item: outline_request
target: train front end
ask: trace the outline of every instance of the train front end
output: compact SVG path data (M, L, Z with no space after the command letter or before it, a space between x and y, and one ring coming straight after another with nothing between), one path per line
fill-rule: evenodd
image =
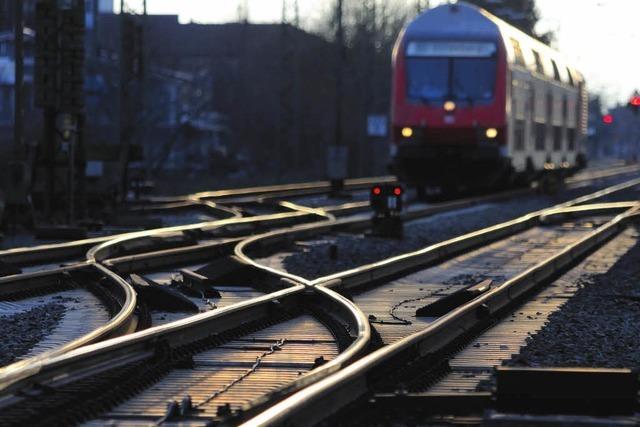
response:
M432 187L443 189L491 185L509 173L510 162L507 156L506 115L507 60L504 44L498 28L481 10L463 3L437 7L422 14L403 31L395 47L393 62L394 68L392 106L393 140L392 149L392 171L403 181L419 188Z

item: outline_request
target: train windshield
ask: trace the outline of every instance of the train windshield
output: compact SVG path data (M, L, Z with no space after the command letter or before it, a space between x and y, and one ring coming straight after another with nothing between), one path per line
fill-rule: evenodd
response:
M424 102L435 102L448 100L465 101L472 103L487 103L492 101L494 97L497 69L496 50L494 44L480 43L430 43L410 43L407 52L408 97L413 100Z

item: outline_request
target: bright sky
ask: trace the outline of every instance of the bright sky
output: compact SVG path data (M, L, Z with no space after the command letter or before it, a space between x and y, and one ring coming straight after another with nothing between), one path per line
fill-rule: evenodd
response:
M640 89L640 55L637 50L640 45L640 26L638 22L640 15L640 0L536 0L542 17L539 27L542 31L553 30L556 34L556 47L585 74L592 92L602 93L607 104L624 103L635 89ZM279 21L281 16L282 0L147 0L149 13L166 14L179 14L182 22L224 22L237 20L238 6L242 1L247 1L249 9L249 21L254 22L268 22ZM312 27L322 12L334 4L336 0L298 0L302 27ZM143 0L127 0L131 7L141 4ZM444 0L432 0L432 6ZM406 4L414 0L404 0Z

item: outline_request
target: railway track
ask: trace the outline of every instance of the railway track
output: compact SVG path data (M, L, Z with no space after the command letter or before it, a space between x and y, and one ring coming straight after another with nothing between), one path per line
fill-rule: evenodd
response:
M339 219L329 219L320 223L304 224L289 228L270 231L260 235L256 235L243 240L236 246L235 253L238 258L251 265L266 272L287 277L292 280L303 283L310 280L317 284L313 277L307 277L287 271L282 261L299 250L299 246L310 239L324 239L337 233L351 233L365 230L370 227L370 219L365 216L355 216ZM527 192L515 191L424 206L419 206L402 213L404 220L411 220L428 217L437 214L471 207L493 202L500 202L511 199L518 200ZM566 207L587 203L633 189L640 185L640 179L635 178L576 198L559 204L554 207ZM352 251L357 254L359 242L356 238ZM534 212L534 216L547 209L553 208L553 206L547 206L541 210ZM318 253L310 252L311 264ZM339 273L331 278L339 277L344 273ZM321 255L328 261L326 254ZM577 183L582 186L583 180ZM391 246L390 251L395 247Z
M23 363L32 364L54 357L72 349L113 337L134 332L138 326L139 319L135 311L137 298L133 287L109 270L99 265L86 264L67 268L60 268L54 272L25 274L10 280L0 278L0 315L7 326L3 338L3 366L14 362L19 366Z
M271 204L281 205L285 212L273 213L251 217L231 218L181 226L166 227L161 229L139 232L127 232L115 235L100 236L76 241L41 245L25 248L19 248L0 251L0 260L1 264L0 275L4 276L21 273L54 269L62 265L71 265L84 262L87 250L107 242L155 234L201 229L205 230L216 229L227 232L232 235L252 233L264 227L289 226L301 221L313 221L320 210L339 218L368 209L368 201L357 201L327 205L323 208L310 208L287 202L275 202ZM527 194L527 190L519 190L501 195L480 196L462 200L440 203L430 206L418 204L405 214L407 218L418 217L424 214L426 208L428 213L440 212L470 206L479 203ZM618 166L602 170L586 171L568 179L568 188L584 186L592 182L631 175L640 171L640 166ZM150 210L157 208L166 211L166 207L175 204L179 210L200 202L198 198L203 197L219 198L237 195L235 190L201 193L174 199L150 200ZM275 188L257 189L252 194L252 189L239 189L238 193L259 196L266 193L276 193L283 185ZM353 188L364 188L372 182L366 179L353 181ZM321 182L309 186L315 191L327 191L327 186ZM296 186L284 186L286 191L294 191ZM204 200L203 203L218 203Z
M5 398L1 400L7 411L0 415L3 425L23 424L44 425L57 421L76 422L91 420L101 423L111 420L123 423L161 423L178 419L203 422L212 418L223 419L249 403L255 408L287 395L322 377L338 370L362 351L369 337L369 329L365 319L341 298L328 291L308 294L303 286L295 285L277 293L158 327L129 336L68 353L66 357L49 361L48 366L35 375L28 375L22 368L0 373ZM38 388L43 386L51 392L34 399ZM104 412L105 399L118 404ZM27 392L24 388L25 382L38 385ZM11 393L18 386L20 393Z
M212 201L218 203L229 204L251 202L258 200L273 200L331 193L332 189L330 181L315 181L302 183L240 188L199 192L182 196L154 197L139 201L138 205L172 203L182 203L190 201ZM366 189L375 184L396 182L396 178L389 176L375 177L350 179L344 180L344 190L348 192Z
M305 386L327 380L363 353L366 347L379 342L378 333L372 340L368 317L350 301L333 292L338 289L353 298L353 287L379 286L381 282L477 246L537 226L546 210L528 216L404 256L312 281L290 275L258 265L248 258L244 261L262 271L274 286L286 286L284 290L163 325L125 337L73 351L43 364L37 375L18 367L0 373L3 395L0 399L5 423L35 422L34 414L66 414L70 420L116 420L136 422L152 422L187 419L200 422L213 416L217 421L247 419L293 393L292 399L309 389L294 393ZM282 351L283 330L297 337L298 325L308 322L311 334L322 334L327 354L318 359L316 346L305 336L290 339L291 344L300 341L300 353L292 353L293 365L274 361L274 368L287 370L294 366L307 366L296 379L274 373L274 378L287 378L255 388L249 378L259 378L260 364L254 366L266 351L265 361ZM95 387L108 390L109 381L119 381L142 365L157 366L161 375L150 375L152 385L139 378L121 389L122 395L100 396ZM120 269L129 263L112 257L111 244L93 251L93 259ZM242 260L246 248L268 239L291 238L283 232L272 233L245 240L236 247L236 254ZM79 413L59 396L73 395L66 386L93 398L81 406L87 410ZM573 201L558 209L590 201L627 188L633 184L627 183ZM40 395L37 403L28 398L35 383L54 391L52 399ZM210 369L211 381L189 382L192 374ZM179 382L186 378L184 385L190 391L191 407L182 390L171 381L173 377ZM150 398L155 412L148 414L135 411ZM614 209L629 208L629 204L604 205L599 208L605 215ZM318 224L296 227L295 232L317 232ZM255 363L250 365L235 359L237 350ZM203 401L208 411L205 416L192 407ZM222 355L231 359L230 366L224 366L216 358ZM233 394L232 389L241 390L245 383L252 392ZM160 415L161 400L172 405ZM410 335L382 348L389 348L414 336ZM490 291L502 288L515 280L504 278L506 282ZM560 239L552 233L545 237L547 242ZM266 337L268 345L256 338L258 333ZM273 407L279 421L281 405ZM103 404L105 399L112 402L106 412ZM88 371L93 373L85 386L84 380ZM260 345L239 345L253 340ZM263 416L275 416L271 408ZM308 355L316 355L311 366ZM66 379L62 383L58 379L62 372ZM214 395L209 401L205 389ZM164 256L161 251L150 258ZM145 253L133 256L150 257Z
M381 333L382 346L339 372L309 387L281 402L249 421L249 425L308 425L324 420L330 424L350 419L348 413L359 413L369 399L377 397L398 403L408 392L403 381L410 385L412 381L424 384L430 374L436 378L451 367L445 364L449 355L458 350L461 343L470 343L471 347L458 354L460 365L466 362L465 351L478 353L473 360L482 360L493 348L473 347L484 339L473 340L495 321L527 299L532 291L549 282L580 261L592 251L624 231L631 222L640 219L640 204L633 202L565 207L538 213L536 223L551 224L566 221L566 215L591 216L590 225L581 236L576 237L536 260L511 277L505 279L495 287L487 283L487 289L466 299L458 299L457 303L438 307L433 300L418 304L401 296L405 309L401 313L413 321L419 309L439 309L443 312L427 317L421 327L404 334ZM514 222L487 229L443 243L442 247L433 247L421 252L390 260L331 278L323 278L315 283L316 287L326 286L344 293L349 287L370 287L389 282L384 277L396 277L457 252L456 247L466 250L470 247L486 244L488 240L503 238L507 230L522 232L522 228ZM390 323L381 325L410 329L414 325L392 318ZM468 378L463 379L453 371L450 381L474 381ZM422 404L438 405L443 399L426 400ZM394 307L395 298L390 301L383 300L384 308ZM364 424L373 420L378 412L372 413L372 420L363 415ZM464 408L465 399L460 399L457 407ZM498 349L504 355L513 348ZM426 286L414 281L413 288ZM410 414L406 414L405 420L414 421ZM391 403L382 405L387 408L393 407ZM357 296L353 295L354 303L358 304ZM401 408L407 409L406 400ZM572 226L569 232L576 233Z

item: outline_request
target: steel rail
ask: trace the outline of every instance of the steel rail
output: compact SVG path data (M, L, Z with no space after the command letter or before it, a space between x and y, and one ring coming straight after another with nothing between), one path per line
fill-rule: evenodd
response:
M235 249L235 255L244 262L273 275L280 275L302 283L316 284L330 280L337 286L348 282L352 285L373 280L383 272L386 276L406 268L410 265L415 266L446 258L456 252L489 242L533 225L541 214L549 210L586 203L640 185L640 178L636 178L557 205L534 212L507 222L430 246L421 250L393 257L386 260L311 280L260 263L251 258L248 252L254 247L265 247L271 244L280 243L342 229L361 229L370 226L370 218L350 218L318 222L276 230L253 236L240 242ZM482 203L515 197L522 194L518 191L461 200L427 207L422 209L402 214L405 219L414 219L454 209L464 208Z
M176 211L195 209L202 209L211 213L217 213L218 219L235 218L242 217L242 212L236 208L226 207L212 201L199 200L195 199L186 199L188 200L165 203L149 205L134 206L128 209L125 213L145 214L146 213L164 213Z
M436 352L471 329L480 321L510 306L528 291L550 279L555 274L585 256L589 251L602 244L625 228L630 221L640 219L640 202L635 202L632 207L564 249L511 279L468 303L437 319L423 330L400 340L365 356L339 372L306 388L273 406L245 423L246 426L301 425L313 425L354 401L366 395L369 390L369 376L384 365L391 363L393 359L409 352L419 358ZM609 210L618 211L631 205L611 204ZM589 213L588 209L568 208L573 213ZM600 205L595 207L598 215L607 210L605 206ZM559 216L565 212L561 208L552 213Z
M316 181L314 182L306 182L286 184L280 184L265 186L258 186L207 191L175 196L155 196L145 199L136 201L141 204L168 203L181 202L187 200L200 200L204 199L221 200L232 198L251 197L257 198L267 196L271 198L279 196L302 196L316 194L328 193L332 189L330 181ZM362 189L378 183L392 183L397 181L395 177L389 176L383 176L379 177L354 178L345 180L344 187L346 191Z
M305 195L314 194L313 192L301 193L305 191L315 190L315 194L326 192L332 187L329 181L320 181L318 182L296 184L288 184L264 187L253 187L241 189L210 191L196 193L171 199L169 200L183 200L186 198L207 199L205 198L222 199L227 197L250 196L257 196L283 192L283 196L290 196L296 194L290 192L300 189L301 191L300 195ZM568 183L581 182L587 179L593 179L604 178L622 174L627 174L636 172L640 172L640 165L631 165L629 166L616 166L602 170L590 172L588 170L578 174L593 174L593 176L583 177L577 176L567 178ZM397 182L395 177L389 176L379 177L351 179L345 181L345 189L350 190L364 189L370 186L376 184Z
M340 283L344 283L346 279L353 271L352 270L323 278L310 283L301 277L280 272L272 269L268 269L268 273L287 277L298 282L308 284L315 284L322 280L329 281L339 279ZM611 193L617 191L636 185L636 181L630 181L598 192L589 196L583 197L578 199L573 203L582 203ZM29 280L27 281L37 286L39 277L46 277L47 272L40 272L27 274L22 277ZM191 230L205 228L212 225L210 222L193 226L182 226L169 228L169 230ZM264 238L264 236L257 236L247 240L236 247L236 254L242 254L243 247L251 244L256 241ZM147 237L149 234L156 235L162 234L163 230L155 230L151 232L132 233L134 237ZM163 254L161 250L160 253L155 253L148 256L147 259L151 259L165 255L169 256L174 255L170 251ZM11 277L0 280L0 283L5 283L5 285L12 282ZM228 224L231 222L235 223L237 221L229 220L215 222L218 224ZM289 231L285 231L268 233L276 237ZM180 248L180 250L187 252L192 250L197 252L197 248ZM132 262L133 258L127 259L119 259L120 263ZM312 227L306 226L302 227L307 231L311 228L315 228L316 232L318 231L317 225ZM90 262L96 259L94 254L93 258L90 253L89 258ZM280 215L265 216L268 218L280 217ZM361 268L357 270L361 273L367 269ZM323 212L311 212L309 213L323 214ZM113 245L118 242L113 241L108 244ZM100 249L100 247L95 247L94 252ZM131 234L125 236L125 240L131 236ZM144 262L145 257L141 256L141 261ZM560 206L566 206L570 204L565 203ZM24 284L24 281L14 282ZM386 263L394 264L390 260ZM375 265L370 268L377 269ZM349 220L343 221L348 224ZM402 257L407 257L407 255L403 255ZM55 271L60 271L60 269L56 269ZM323 227L327 226L325 223Z
M222 230L233 227L250 226L255 224L270 225L293 220L301 220L311 215L306 212L294 211L290 212L255 216L251 217L231 218L185 225L165 227L151 230L136 231L69 242L41 245L31 247L11 249L0 251L0 260L20 266L37 262L56 261L75 256L85 258L86 252L99 245L115 240L142 237L146 235L196 230L200 229L204 231L216 229Z
M572 184L578 182L584 181L586 179L597 179L606 178L614 176L621 175L636 173L640 172L640 165L636 164L637 165L630 165L617 167L594 171L589 172L585 171L585 173L588 177L575 176L567 178L565 181L568 184Z
M0 371L0 393L7 394L37 383L53 387L70 381L70 373L74 372L75 376L80 377L97 369L108 369L118 366L118 363L128 363L133 360L140 360L150 356L155 352L154 345L180 346L225 330L259 317L265 316L272 301L279 300L301 293L305 288L301 284L230 306L192 316L163 325L154 327L128 335L76 349L61 355L43 360L33 366L28 363L17 366L10 366ZM0 397L0 409L4 404L4 398Z
M237 305L230 307L227 308L227 310L233 309L234 307L237 308L243 306L243 304L251 304L254 300L245 303L241 303ZM358 346L362 347L367 341L368 343L368 339L363 338L358 341ZM355 309L356 312L359 312L358 317L360 317L360 320L362 324L362 316L365 316L356 308L352 306L351 309ZM179 321L174 324L169 324L175 326L176 326L176 324L183 324L186 322L184 321ZM222 310L214 313L214 316L224 312L224 309L220 309ZM144 331L140 333L131 335L129 336L132 337L136 336L140 334L144 334ZM124 337L117 340L126 340L127 338L128 337ZM363 334L364 334L361 329L359 336ZM264 299L265 298L269 299L269 295L262 298ZM354 352L359 351L361 351L361 349L359 350L354 350ZM205 313L204 316L207 316L208 313ZM618 208L620 208L619 203L617 207ZM26 374L27 378L30 375ZM157 327L159 328L163 328L162 325L161 327ZM20 378L19 374L17 378ZM365 322L365 324L369 324L367 323ZM260 298L256 299L259 300ZM69 353L70 354L74 352ZM201 316L203 315L198 315ZM155 329L157 328L152 328ZM40 372L39 370L38 373ZM23 374L24 376L24 371Z
M58 269L53 272L40 272L24 275L20 281L25 281L27 285L16 288L13 278L0 278L0 288L3 292L11 290L18 290L23 291L27 288L33 290L43 286L48 286L46 278L62 273L90 269L94 269L105 277L122 292L123 300L120 304L120 311L106 323L100 327L78 338L51 350L42 353L38 355L9 365L0 369L0 378L5 377L9 372L25 370L33 373L37 371L44 361L51 359L77 348L92 344L106 339L133 332L137 324L135 317L135 311L137 303L137 294L131 285L113 272L99 264L87 263L87 264ZM103 283L97 286L104 286Z
M618 189L628 188L627 185L621 184L623 185L618 186ZM36 277L43 274L34 273L30 276L32 277ZM296 277L293 277L294 281L295 280L301 281L299 279L305 280L304 279ZM606 191L602 194L609 194L612 192L610 191ZM188 226L187 225L187 229L193 229L192 227ZM178 228L178 229L182 227L171 227L174 229ZM272 271L272 273L278 273L277 271L275 272ZM95 266L101 269L100 266ZM587 199L583 199L583 201L585 200L589 200ZM135 304L132 305L135 306ZM118 279L121 280L123 279Z
M118 274L129 274L141 270L147 270L178 265L187 265L199 262L211 261L213 257L221 257L232 254L236 244L242 240L242 238L230 238L224 240L207 243L200 243L196 245L161 250L141 253L114 258L110 258L102 261L103 265L118 272Z
M246 226L256 225L257 224L270 226L296 219L303 219L307 217L312 217L316 215L312 213L299 211L290 212L249 217L235 218L201 223L128 233L122 235L114 236L89 249L86 256L88 260L95 261L102 261L112 256L117 250L118 245L138 239L157 237L176 237L182 235L186 232L194 232L203 233L221 230L231 227Z
M27 363L0 371L0 408L6 408L24 401L30 394L21 392L32 386L55 388L119 366L151 358L159 348L175 348L236 327L244 323L268 317L275 301L282 305L289 299L310 297L321 298L327 313L340 317L349 324L353 341L340 355L297 379L281 389L271 392L255 403L257 407L283 398L337 372L362 355L370 340L370 327L367 319L350 301L328 289L314 289L298 284L283 290L211 312L205 313L129 335L74 350L59 356L41 360L36 364ZM291 302L292 305L299 306L299 302Z
M210 191L201 192L182 197L191 197L199 199L222 199L230 197L247 196L258 196L271 195L275 193L281 193L285 196L298 195L304 195L324 193L330 191L332 187L330 181L319 181L295 184L288 184L260 187L251 187L238 189ZM345 180L344 187L347 190L353 190L362 189L378 183L389 183L396 182L396 178L391 176L385 176L381 177L359 178Z
M365 354L371 340L371 327L366 315L351 301L339 294L327 288L311 288L305 285L307 293L311 293L326 299L331 304L335 305L336 309L326 311L331 312L339 311L343 312L343 316L351 316L355 321L355 327L352 332L354 340L349 347L332 360L306 374L301 378L281 389L267 393L257 400L245 405L241 414L242 418L250 417L279 401L306 387L332 375L339 371Z
M11 249L0 251L0 260L19 266L58 261L78 257L84 258L85 252L95 246L111 240L133 235L142 235L144 232L129 232L62 243L40 245L31 247ZM233 220L226 219L183 226L162 227L151 231L157 232L168 231L178 231L182 228L186 229L201 228L209 226L214 227L232 226ZM345 210L345 206L351 206L355 210L363 209L369 204L366 202L355 202L348 204L324 208L327 212L337 216L341 216L348 212L349 207ZM264 220L268 222L271 215L263 215L249 218L238 218L236 224L241 225ZM581 177L573 177L572 185L588 182L594 179L601 179L621 174L615 173L601 178ZM460 200L440 204L442 211L465 205ZM275 215L298 217L305 216L299 212L289 212ZM524 190L515 192L523 195L530 192L530 190ZM625 169L625 174L634 172ZM407 217L411 217L411 212L406 212ZM184 198L177 201L184 202ZM640 166L635 166L639 171Z

